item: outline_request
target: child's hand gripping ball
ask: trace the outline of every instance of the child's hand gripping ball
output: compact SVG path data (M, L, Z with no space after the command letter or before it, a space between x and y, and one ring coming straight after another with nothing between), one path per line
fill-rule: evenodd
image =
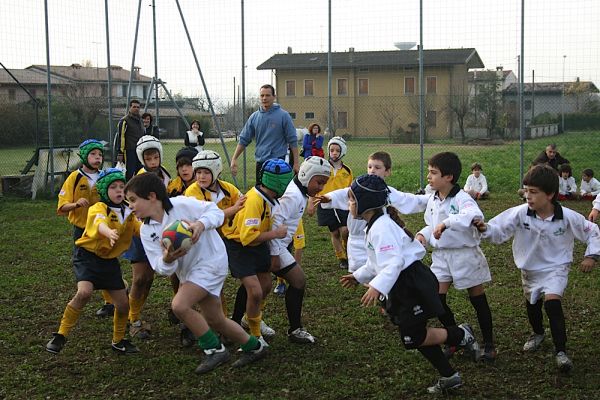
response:
M174 251L182 248L186 251L190 249L192 245L192 232L188 224L180 220L176 220L164 229L162 235L162 242L165 248L170 251Z

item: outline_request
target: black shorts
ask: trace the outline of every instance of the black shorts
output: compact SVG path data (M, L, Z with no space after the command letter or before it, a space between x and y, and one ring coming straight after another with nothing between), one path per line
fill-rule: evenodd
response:
M74 242L82 237L82 236L84 232L84 228L81 228L77 226L73 225L73 240Z
M262 272L269 272L271 263L270 250L266 241L256 246L244 246L239 242L225 238L223 238L228 255L230 272L233 277L239 279L244 277L256 275Z
M347 226L347 220L349 212L350 211L338 209L323 209L320 204L317 209L317 221L319 226L327 226L331 232L336 230L343 226Z
M396 282L390 291L385 303L386 310L392 322L401 327L413 326L425 323L428 319L442 315L445 312L439 297L439 284L435 276L428 267L420 261L416 261L407 268L401 272Z
M122 274L119 262L117 258L106 259L99 257L95 254L81 247L77 247L74 254L73 267L77 283L78 281L88 281L92 283L95 289L117 290L126 288L122 278Z

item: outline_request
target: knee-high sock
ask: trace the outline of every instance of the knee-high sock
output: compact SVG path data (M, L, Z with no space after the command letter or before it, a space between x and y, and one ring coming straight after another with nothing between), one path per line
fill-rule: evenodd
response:
M336 251L335 253L336 257L338 260L347 259L347 254L345 250L341 250L343 251Z
M447 332L447 338L445 344L449 345L450 346L458 346L461 342L463 339L465 334L464 330L455 325L451 326L445 328Z
M108 291L106 290L102 290L101 293L104 300L106 304L112 304L112 299Z
M492 316L487 299L486 294L484 293L475 297L470 297L470 301L476 312L479 324L485 344L489 345L493 344L493 331Z
M132 323L139 320L141 311L145 303L147 297L143 297L138 299L134 298L130 295L129 296L129 321Z
M565 321L561 300L555 299L551 300L547 300L544 305L548 317L554 345L557 353L561 351L566 351L566 343L567 339Z
M241 284L236 295L232 317L232 320L240 324L244 314L246 310L247 298L247 293L246 288Z
M198 346L204 350L216 349L220 347L221 343L218 337L210 327L208 331L198 338Z
M434 346L419 347L418 350L434 367L443 377L449 377L453 375L456 371L450 366L448 359L444 355L439 344Z
M121 341L125 336L126 327L128 318L128 313L118 313L118 311L115 307L113 318L113 337L112 342L117 343Z
M289 332L291 332L298 328L302 327L301 316L302 312L303 300L305 290L304 288L300 289L294 287L290 285L285 294L286 309L290 326Z
M542 310L543 300L539 299L535 304L530 304L528 300L526 300L526 306L528 318L531 326L533 330L536 334L544 334L543 319Z
M62 317L59 328L58 333L66 337L70 332L75 325L81 313L82 309L77 309L68 304L67 304Z
M457 326L456 322L455 317L452 311L447 304L446 299L447 295L445 294L439 294L439 297L443 306L445 313L442 315L438 317L438 318L443 325L444 327Z
M250 332L252 336L258 337L262 336L260 325L261 325L262 317L262 312L260 312L258 316L254 317L250 317L246 314L246 319L247 319Z

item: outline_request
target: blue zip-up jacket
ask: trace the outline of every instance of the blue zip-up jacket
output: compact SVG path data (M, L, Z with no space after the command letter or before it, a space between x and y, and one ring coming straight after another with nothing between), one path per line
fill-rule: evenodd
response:
M272 158L284 158L287 153L288 147L297 147L297 134L291 118L288 112L281 108L280 104L274 103L267 112L262 107L251 115L241 131L239 138L239 143L245 147L249 145L254 137L256 142L255 159L258 164Z

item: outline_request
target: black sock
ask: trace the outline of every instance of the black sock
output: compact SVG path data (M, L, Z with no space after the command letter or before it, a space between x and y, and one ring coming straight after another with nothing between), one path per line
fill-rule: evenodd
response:
M531 326L535 334L544 334L543 319L542 310L543 300L539 299L535 304L530 304L528 300L526 300L526 305L528 318Z
M434 367L443 377L449 377L453 375L456 371L452 368L447 359L444 355L439 345L420 347L419 346L418 350Z
M300 289L294 287L290 285L286 291L285 296L286 309L290 326L289 333L293 332L296 329L302 327L301 318L304 294L305 290L304 288Z
M465 335L465 331L457 326L455 324L454 326L450 326L445 328L447 331L447 338L445 344L449 345L450 346L458 346L461 342L463 339Z
M445 313L442 315L438 317L438 318L443 325L444 327L455 326L457 325L456 322L455 318L453 313L447 304L446 300L447 294L439 294L439 297L443 306Z
M239 324L240 324L246 310L247 298L247 293L246 288L241 284L236 295L234 307L232 316L232 320Z
M493 345L493 330L491 310L490 310L486 295L485 293L482 294L474 297L470 297L470 301L473 306L475 310L477 315L478 321L482 334L485 345Z
M566 351L566 345L567 337L566 332L565 319L561 303L561 300L555 299L551 300L547 300L544 305L548 318L554 345L557 353L561 351Z

